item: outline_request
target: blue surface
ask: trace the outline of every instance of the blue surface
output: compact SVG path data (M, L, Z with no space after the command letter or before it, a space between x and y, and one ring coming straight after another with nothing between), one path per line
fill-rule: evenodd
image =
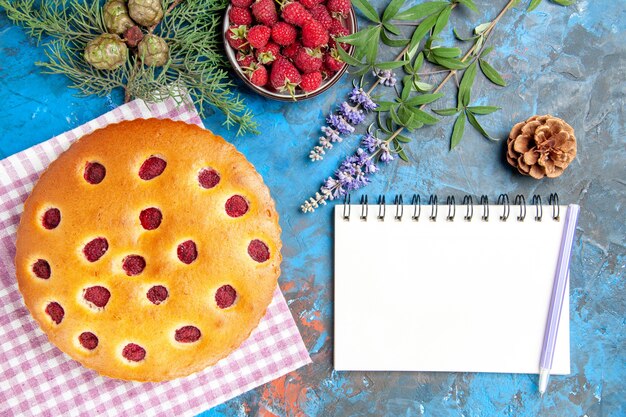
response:
M236 145L255 164L269 186L279 209L285 247L281 285L315 363L203 413L204 417L240 415L283 416L423 415L428 416L626 416L626 348L624 271L626 267L626 151L624 110L626 59L624 44L626 15L624 1L578 1L576 6L561 8L546 0L531 14L515 8L502 19L491 41L496 48L490 61L506 76L507 88L492 88L480 76L473 94L481 104L500 105L504 110L481 120L496 137L505 137L514 123L532 115L550 113L564 118L574 127L579 141L577 158L560 179L537 181L519 176L505 164L503 143L490 143L469 129L458 150L448 152L449 122L417 131L407 149L412 164L394 162L375 178L366 191L371 196L384 192L389 199L397 192L447 195L517 193L546 195L556 190L564 203L578 203L582 207L571 269L571 335L572 375L552 378L548 393L541 400L536 393L536 375L512 375L433 373L339 373L332 371L332 211L328 206L310 215L299 214L299 206L337 166L339 159L354 150L356 136L340 146L322 163L309 163L307 153L315 144L325 113L344 98L351 85L349 77L323 96L298 104L270 102L241 89L261 126L262 135L237 138L221 126L221 114L205 118L205 125ZM0 100L2 104L0 156L5 157L90 120L115 106L119 98L75 98L64 77L40 74L33 62L45 59L42 50L0 12ZM497 12L506 1L490 2L479 2L482 18L457 8L453 13L453 22L465 33ZM531 247L519 254L519 265L532 273L533 251ZM372 256L377 252L373 241Z

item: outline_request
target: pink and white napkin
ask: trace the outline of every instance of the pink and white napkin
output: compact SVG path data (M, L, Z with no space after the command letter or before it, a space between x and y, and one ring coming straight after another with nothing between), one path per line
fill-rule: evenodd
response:
M0 416L64 416L97 415L102 416L133 415L167 416L194 415L311 362L310 358L281 291L277 288L266 314L247 340L237 350L214 366L188 377L162 383L143 383L127 382L105 378L75 362L51 344L32 318L24 304L16 283L14 265L16 231L24 202L41 172L61 153L80 137L108 124L124 120L153 117L180 120L202 126L202 122L192 104L177 105L172 99L160 103L149 104L136 100L121 106L75 129L0 161Z

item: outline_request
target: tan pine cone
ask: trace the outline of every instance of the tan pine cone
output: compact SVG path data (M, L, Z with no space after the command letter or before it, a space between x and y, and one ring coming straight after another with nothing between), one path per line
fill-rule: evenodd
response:
M524 122L517 123L512 129L507 142L507 161L523 175L528 175L539 180L545 176L552 178L559 177L576 156L577 150L576 140L573 128L563 120L549 115L531 117Z

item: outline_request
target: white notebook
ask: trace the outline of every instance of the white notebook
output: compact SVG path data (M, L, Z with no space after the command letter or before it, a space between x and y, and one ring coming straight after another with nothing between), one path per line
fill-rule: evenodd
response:
M417 205L339 204L335 208L334 366L336 370L538 373L542 344L564 224L566 206L521 203L522 199L499 205L477 204L429 204ZM570 370L569 335L569 297L565 296L553 364L552 374L568 374Z

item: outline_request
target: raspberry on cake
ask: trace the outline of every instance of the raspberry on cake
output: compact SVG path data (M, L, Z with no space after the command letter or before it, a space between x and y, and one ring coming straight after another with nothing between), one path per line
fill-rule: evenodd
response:
M18 284L28 309L52 343L75 360L103 375L124 380L161 381L188 375L210 366L236 349L256 327L271 301L280 274L281 246L278 218L269 191L254 168L234 147L210 132L195 126L168 120L142 119L110 125L78 140L44 172L26 202L17 233L15 265Z

